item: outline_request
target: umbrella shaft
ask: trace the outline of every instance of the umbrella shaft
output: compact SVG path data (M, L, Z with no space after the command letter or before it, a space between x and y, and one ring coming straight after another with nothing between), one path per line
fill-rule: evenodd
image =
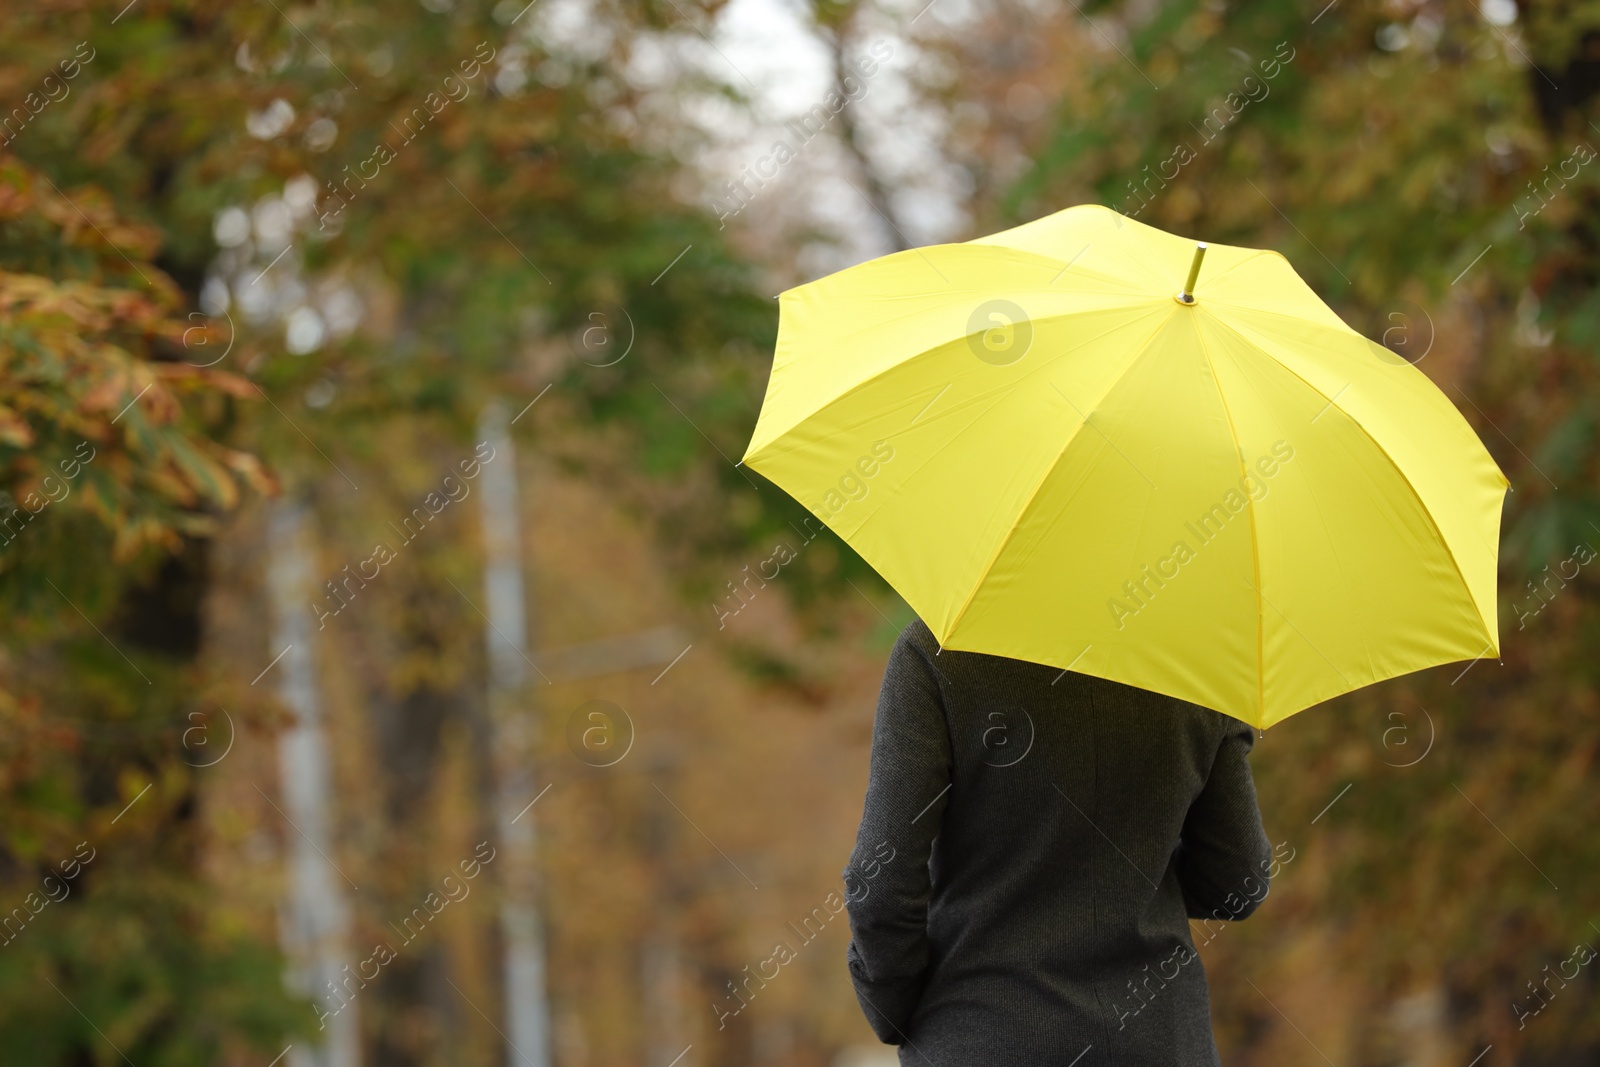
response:
M1204 242L1199 242L1197 246L1191 265L1187 279L1180 298L1186 302L1191 302L1193 292L1201 267L1207 246Z

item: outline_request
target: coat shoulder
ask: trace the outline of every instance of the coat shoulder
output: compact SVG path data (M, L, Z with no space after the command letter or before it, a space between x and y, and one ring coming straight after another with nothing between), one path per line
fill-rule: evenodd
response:
M918 617L913 617L912 621L904 628L897 639L896 644L913 647L927 656L936 655L940 650L940 645L928 626Z

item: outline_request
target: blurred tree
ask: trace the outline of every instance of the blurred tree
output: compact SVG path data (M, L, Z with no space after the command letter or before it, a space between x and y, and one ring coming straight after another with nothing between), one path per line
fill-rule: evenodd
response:
M198 644L192 540L212 530L212 512L234 505L242 483L271 488L253 457L219 446L207 433L248 383L224 371L193 367L173 358L198 337L182 317L180 290L155 262L160 234L120 216L100 189L61 190L50 178L8 155L0 155L0 484L4 507L0 583L6 658L0 665L0 811L0 881L8 898L0 956L0 1044L32 1062L102 1061L111 1046L151 1064L206 1064L241 1044L274 1042L294 1028L272 953L230 929L195 877L202 843L194 816L207 714L194 709L203 674L191 663ZM110 630L83 630L92 613Z
M714 555L771 535L798 508L716 455L736 452L764 374L773 316L747 269L725 252L714 222L674 193L686 123L668 121L684 88L722 93L702 78L648 95L623 75L641 41L695 36L706 4L593 4L579 27L527 4L255 5L153 0L141 3L10 5L0 49L0 99L22 107L3 135L19 161L3 227L11 365L23 376L48 343L57 419L23 387L0 396L0 457L22 502L76 433L100 449L78 477L80 490L33 524L59 520L66 537L29 529L0 570L14 650L32 656L107 640L100 671L61 679L55 705L40 705L38 679L16 681L46 738L63 715L97 727L127 717L170 740L198 699L197 679L228 697L241 729L272 724L273 707L245 682L258 667L208 653L207 604L216 598L206 538L243 483L270 488L251 455L260 455L319 515L330 576L440 484L486 396L512 391L526 431L569 467L604 478L674 544L685 583L707 585ZM473 606L456 590L476 588L474 540L462 529L418 543L399 576L352 607L355 678L382 758L371 767L386 803L370 823L365 797L346 798L375 887L358 925L405 913L437 878L437 853L408 841L463 732L482 750L483 709L464 673L482 665ZM392 1062L440 1062L474 1026L441 978L460 971L436 945L407 956L361 1014ZM217 1022L217 1034L273 1052L284 1009L258 913L248 923L256 969L220 980L214 964L182 975L265 1015ZM98 995L91 1019L139 1062L188 1062L192 1047L123 980L126 996ZM47 1016L24 997L13 1020L43 1051L73 1043L105 1053L65 1002ZM203 854L153 850L125 875L131 884L204 890ZM183 761L184 749L170 744L162 754L116 745L124 791ZM136 705L98 703L129 669L165 682ZM153 986L176 981L158 956L142 977ZM176 809L193 821L198 798L186 791ZM25 790L7 797L24 810L39 802ZM35 194L33 177L72 196ZM177 397L192 395L194 414L180 419Z
M0 951L0 1041L40 1062L206 1063L275 1055L295 1026L259 900L208 902L207 887L243 877L204 869L220 792L196 787L219 701L248 729L273 726L275 709L246 682L274 652L255 618L223 654L207 603L249 604L262 545L250 511L208 541L243 486L271 489L256 454L313 504L329 578L420 503L462 454L484 398L506 392L550 480L585 474L624 501L669 547L649 564L588 556L577 534L561 556L632 577L619 602L662 574L706 600L804 511L733 464L759 399L774 331L773 304L698 205L690 106L744 101L673 58L700 42L720 3L660 2L232 5L206 0L6 5L0 67L0 486L13 502L0 521L4 837L0 887L20 903L82 843L96 851L60 906L44 906ZM913 105L933 106L939 163L969 179L963 209L980 231L1093 199L1180 233L1281 248L1347 319L1412 356L1461 404L1513 478L1505 556L1506 658L1358 693L1276 729L1257 754L1265 805L1302 853L1266 913L1208 954L1224 975L1276 975L1331 1019L1337 1062L1393 1062L1405 1018L1426 1018L1462 1063L1492 1041L1491 1064L1594 1046L1593 967L1520 1029L1513 1009L1586 932L1598 846L1571 832L1594 818L1596 580L1575 547L1599 543L1595 447L1597 304L1593 141L1596 23L1587 5L1287 4L1066 5L996 1L895 10L851 2L812 9L835 68L884 26L911 40ZM476 542L457 508L319 634L341 696L340 751L345 848L366 894L356 925L377 936L435 885L439 855L469 852L488 815L482 672ZM693 835L634 774L570 782L581 805L554 844L562 1018L585 1018L596 1060L638 1060L636 945L667 916L689 957L670 966L696 979L694 1013L751 959L749 944L815 901L745 904L743 881ZM761 854L806 887L794 841L826 841L804 809L847 809L830 745L777 714L748 729L745 691L720 680L679 704L640 682L697 748L660 779L742 861L781 826L792 840ZM371 1047L392 1063L495 1061L463 996L491 1004L490 910L406 954L362 1007ZM799 632L774 623L727 644L786 706L820 707L847 689ZM907 112L905 98L877 90L839 129L883 214L904 219L903 175L873 139ZM714 1063L772 1055L785 1029L840 1032L801 992L830 985L777 985L750 1025L710 1046ZM1241 981L1220 981L1215 1002L1224 1038L1255 1063L1302 1056L1279 1016ZM782 587L799 601L865 569L829 537L807 547ZM544 578L563 626L613 610L554 563ZM651 1003L659 1033L673 1033L670 996ZM654 939L649 974L678 950ZM245 559L219 582L216 556Z

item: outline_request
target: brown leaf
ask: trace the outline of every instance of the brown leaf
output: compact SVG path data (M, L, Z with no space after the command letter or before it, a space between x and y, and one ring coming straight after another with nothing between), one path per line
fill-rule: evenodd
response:
M34 433L26 421L9 407L0 404L0 442L19 448L31 447L35 439Z

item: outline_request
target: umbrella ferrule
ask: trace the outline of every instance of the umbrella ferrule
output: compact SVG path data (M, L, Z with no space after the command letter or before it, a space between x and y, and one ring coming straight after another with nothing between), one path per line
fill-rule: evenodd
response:
M1198 242L1196 248L1187 279L1182 291L1174 297L1180 303L1186 305L1193 305L1196 301L1193 293L1207 247L1206 242Z

